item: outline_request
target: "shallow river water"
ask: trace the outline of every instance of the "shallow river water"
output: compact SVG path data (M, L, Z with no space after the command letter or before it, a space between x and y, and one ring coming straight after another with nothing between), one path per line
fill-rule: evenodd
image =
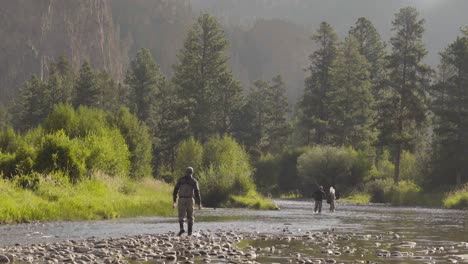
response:
M313 205L311 201L275 200L281 211L256 211L237 209L205 209L196 212L195 232L221 230L247 234L257 233L301 235L327 231L343 234L352 234L351 241L336 242L341 248L350 246L358 249L352 257L363 255L368 251L374 252L377 244L383 245L378 247L393 251L396 241L411 241L418 245L413 251L433 250L432 259L436 260L439 256L451 254L463 258L468 256L468 232L468 210L454 210L396 207L377 205L359 206L338 204L336 213L328 213L325 202L323 214L316 214L312 212ZM0 246L23 244L58 242L71 239L78 240L91 237L102 238L121 237L127 235L162 233L177 231L178 226L176 218L145 217L103 221L59 222L6 225L0 225ZM304 240L285 241L273 239L255 239L243 241L239 246L243 247L250 245L256 248L284 248L282 251L294 254L320 255L321 252L312 250ZM281 263L287 260L280 258L272 259L266 254L256 260L265 263L277 262ZM387 263L413 263L412 261L405 261L388 259ZM336 258L344 261L348 260L344 255ZM436 252L439 247L444 247L444 252ZM422 258L415 263L420 263L428 259ZM383 235L388 239L378 238L377 235Z

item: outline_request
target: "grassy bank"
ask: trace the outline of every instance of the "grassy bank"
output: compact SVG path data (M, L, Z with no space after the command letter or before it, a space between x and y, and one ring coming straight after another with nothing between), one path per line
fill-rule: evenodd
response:
M165 216L173 215L174 211L171 206L171 186L151 179L145 179L138 182L126 179L99 176L92 179L84 180L76 185L72 185L58 177L42 180L34 191L23 189L13 182L6 180L0 180L0 223L10 223L34 221L77 220L104 219L123 217L156 215Z
M447 194L447 195L443 201L444 207L454 209L468 209L468 184L465 184L464 186Z
M273 210L277 209L277 208L276 204L269 199L262 196L257 193L252 191L247 194L248 195L242 196L236 196L234 195L229 197L227 204L226 202L226 207L245 208L264 210Z
M123 217L146 216L175 216L176 211L172 207L172 186L162 182L147 178L138 181L120 178L113 178L101 175L80 182L74 185L69 183L65 178L58 176L41 179L34 190L26 189L18 186L18 182L0 179L0 223L16 223L36 221L81 220L108 219ZM251 193L245 196L232 196L224 206L229 207L246 208L267 210L276 208L275 204L270 200L260 196L256 193Z

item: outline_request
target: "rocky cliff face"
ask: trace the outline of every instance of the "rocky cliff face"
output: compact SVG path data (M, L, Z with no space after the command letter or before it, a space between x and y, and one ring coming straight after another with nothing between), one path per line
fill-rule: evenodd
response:
M88 59L95 67L106 70L115 78L119 80L122 76L123 68L120 57L120 51L118 37L115 32L111 11L110 0L81 0L77 1L53 0L16 0L12 1L2 1L0 11L0 62L0 104L9 101L16 93L19 87L33 74L43 77L48 73L48 64L60 55L65 55L71 60L73 67L78 68L83 59Z

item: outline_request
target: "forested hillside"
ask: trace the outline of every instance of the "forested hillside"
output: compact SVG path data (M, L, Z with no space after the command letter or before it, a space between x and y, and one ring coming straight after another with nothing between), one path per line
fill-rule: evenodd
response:
M430 9L428 3L420 10L411 6L398 7L392 14L386 9L388 31L379 29L382 18L359 16L336 27L333 22L340 12L313 25L302 24L304 9L321 13L332 1L323 6L299 0L292 1L290 8L281 0L253 1L250 6L234 2L176 1L109 1L88 0L70 5L60 1L44 1L36 3L49 3L48 9L38 9L44 14L72 8L83 10L72 15L31 17L31 23L41 21L41 26L25 34L10 23L7 28L25 43L37 36L43 45L28 62L21 46L5 41L17 68L8 66L16 75L0 75L11 83L22 81L21 85L4 87L3 105L0 112L0 184L30 191L40 199L51 199L46 190L51 184L57 191L64 182L70 189L103 177L118 178L125 187L109 187L126 198L138 192L131 186L151 177L171 184L182 175L186 166L192 166L204 192L204 204L211 206L240 206L258 208L274 208L273 204L262 196L308 197L319 185L336 187L340 194L356 201L455 207L464 207L468 202L468 81L468 22L459 24L453 36L442 41L439 53L429 50L426 36L431 29L423 13ZM252 19L250 13L262 7L267 19ZM293 19L271 17L277 13L282 16L288 9L297 16ZM209 13L199 12L208 3L214 14L224 14L221 19ZM40 67L19 69L39 60ZM446 5L448 9L463 5L454 1ZM20 5L8 6L21 16ZM61 31L67 32L64 38L54 41ZM55 58L43 52L54 49ZM230 16L243 18L237 22L230 21ZM61 56L55 53L69 47ZM428 57L438 58L432 65ZM439 1L430 1L433 9ZM56 51L50 41L59 45ZM13 194L7 198L16 202ZM45 29L55 33L47 35Z

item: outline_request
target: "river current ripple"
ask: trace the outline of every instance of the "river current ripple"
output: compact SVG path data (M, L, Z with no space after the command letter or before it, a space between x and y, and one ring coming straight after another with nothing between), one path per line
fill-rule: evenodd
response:
M248 233L256 232L263 233L295 232L299 233L332 230L349 233L375 233L379 232L396 233L406 238L421 243L442 244L468 241L468 211L406 207L393 207L378 205L352 205L338 204L336 213L327 212L328 206L324 202L324 211L320 214L313 214L313 202L308 200L275 200L281 209L280 211L258 211L238 209L216 209L208 208L196 212L195 232L201 230L208 231L221 230ZM50 243L73 239L78 240L93 237L100 239L113 238L143 234L166 233L170 231L177 231L178 226L176 217L167 218L159 217L140 217L101 221L54 222L0 225L0 246L5 246L17 244Z

